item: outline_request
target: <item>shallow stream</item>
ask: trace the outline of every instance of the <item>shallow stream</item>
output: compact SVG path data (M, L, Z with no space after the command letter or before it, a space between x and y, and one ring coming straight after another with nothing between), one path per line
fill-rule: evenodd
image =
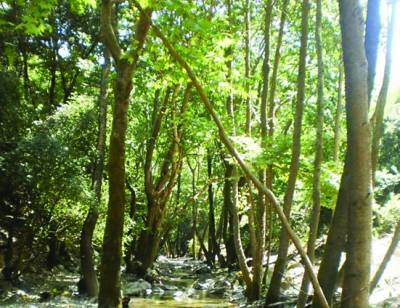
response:
M153 277L152 284L142 279L138 279L133 275L122 273L124 302L129 302L128 307L141 307L145 308L156 307L238 307L244 301L243 290L237 280L235 275L224 270L212 270L202 262L192 260L188 258L173 259L160 257L149 275ZM34 273L21 276L18 287L13 287L4 282L0 282L0 306L5 307L97 307L96 302L78 294L77 285L79 274L69 272L60 266L49 273Z

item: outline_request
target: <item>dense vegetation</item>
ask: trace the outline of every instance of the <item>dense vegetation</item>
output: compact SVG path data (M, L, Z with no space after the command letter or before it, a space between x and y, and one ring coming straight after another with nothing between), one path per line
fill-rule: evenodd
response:
M313 284L313 307L326 307L339 300L342 307L368 307L368 300L399 240L400 140L399 93L390 89L391 62L397 0L388 1L385 18L380 17L380 0L369 0L365 6L354 0L324 1L224 0L185 1L171 0L149 1L74 0L68 1L0 1L0 256L3 279L17 286L21 275L45 266L50 270L61 264L72 271L80 264L79 291L90 297L98 297L98 307L117 307L121 302L121 266L138 277L146 278L157 257L163 254L173 257L189 256L205 260L210 267L220 267L238 271L249 302L262 298L266 305L279 301L283 294L283 279L287 268L290 244L294 244L306 268L296 305L304 308ZM377 275L371 272L371 238L394 232L393 241ZM385 68L377 66L378 50L384 50ZM342 286L341 299L334 294Z

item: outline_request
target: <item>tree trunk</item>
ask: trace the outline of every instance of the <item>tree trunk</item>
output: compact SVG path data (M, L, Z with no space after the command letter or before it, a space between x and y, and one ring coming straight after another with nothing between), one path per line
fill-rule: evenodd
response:
M373 126L372 148L371 152L372 158L372 178L374 181L378 163L380 142L382 134L384 129L383 124L385 107L386 105L388 92L389 88L391 71L392 61L392 49L394 34L394 30L397 7L399 1L395 0L397 1L392 1L392 9L390 21L388 23L388 30L386 48L386 58L383 81L378 98L372 124Z
M305 89L306 61L307 52L308 30L309 0L303 0L302 7L302 19L301 42L298 74L297 83L297 91L296 110L293 137L292 154L288 184L284 199L284 204L283 206L285 215L289 218L292 204L295 187L299 166L299 162L301 147L301 133L303 113ZM281 284L287 261L287 253L289 245L289 237L286 230L282 227L280 232L278 256L274 269L267 295L267 303L272 303L279 300L280 294Z
M379 46L380 24L380 0L368 0L367 16L366 23L365 36L365 40L364 44L366 56L368 64L368 98L369 104L371 100L371 96L374 86L374 82L376 71L376 67L378 50Z
M110 148L108 168L109 180L109 203L103 242L103 252L101 262L100 290L99 295L99 307L118 307L120 299L120 270L122 254L122 244L125 198L125 140L127 125L127 116L129 97L132 86L132 76L133 72L128 63L121 60L117 69L117 76L115 88L115 98L113 110L113 117L112 130L110 138Z
M348 171L349 167L348 154L346 153L345 162L341 178L340 186L336 203L335 210L330 228L328 234L325 249L318 273L318 279L328 302L331 304L337 279L339 264L340 266L341 255L344 250L345 246L347 231L347 219L348 199L349 195L348 190L349 176ZM313 303L313 307L321 307L320 299L314 298Z
M320 213L321 201L321 190L320 186L321 166L323 158L323 144L324 104L324 76L323 53L321 39L321 30L322 8L321 0L317 0L317 7L315 29L315 35L317 55L318 71L317 111L316 136L313 181L313 206L310 214L309 231L309 237L307 245L307 253L312 263L314 263L315 255L315 244L317 237ZM306 272L305 271L303 278L299 295L297 307L304 308L306 305L310 280Z
M245 130L248 135L252 134L251 133L251 121L252 117L251 111L252 105L251 107L250 89L251 91L250 74L250 33L251 11L251 7L250 0L245 0L245 78L246 100L246 117Z
M215 262L215 256L218 255L218 250L216 238L215 227L215 223L214 200L214 195L213 191L212 182L210 181L212 177L212 155L210 151L207 156L207 170L209 182L208 188L209 210L209 231L208 246L208 250L210 254L210 260L211 258L213 265Z
M347 125L347 136L349 167L349 181L348 189L349 193L348 224L347 230L348 234L345 274L342 296L342 306L347 307L368 307L371 249L371 201L372 197L371 184L371 154L370 133L368 115L368 101L367 64L364 47L362 11L358 0L339 0L343 54L345 73L346 97Z
M262 93L261 98L260 114L261 128L261 136L264 138L267 134L268 129L267 124L267 102L268 96L269 74L270 68L269 64L270 46L270 32L272 9L273 5L272 4L272 0L268 0L265 9L265 15L264 19L265 23L264 28L264 38L265 44L262 75L263 75Z
M246 295L251 298L252 292L252 282L249 269L246 263L246 257L243 249L240 232L240 225L238 211L238 183L236 179L237 173L236 167L234 167L232 177L230 180L232 181L231 186L232 184L232 201L230 211L231 216L232 214L233 229L233 233L235 249L241 271L243 275L244 280L246 284Z
M140 262L139 266L134 269L135 273L141 276L145 275L146 271L153 263L158 256L159 248L162 232L162 225L164 214L165 204L155 203L158 201L148 201L148 206L149 210L147 216L146 225L146 229L141 232L138 240L136 249L135 254L135 260Z
M108 168L109 180L109 199L102 251L100 278L99 301L97 306L106 308L117 307L120 305L121 286L120 277L120 271L122 256L122 242L124 217L125 197L125 141L127 125L127 114L130 94L132 87L132 77L136 67L141 49L143 48L145 38L149 29L149 16L152 11L142 11L137 26L134 40L136 48L131 51L130 59L121 59L122 51L118 43L112 24L112 15L113 3L109 0L102 0L101 17L101 29L104 42L114 59L117 73L115 84L112 128L110 139L110 148Z
M98 217L98 210L101 200L101 190L104 165L106 134L107 110L107 98L108 78L110 70L110 61L108 51L104 50L104 63L102 66L99 102L98 134L97 147L97 153L96 162L93 180L94 184L94 189L96 197L96 201L90 207L81 231L80 250L81 268L83 291L90 297L96 297L98 294L98 281L96 273L94 255L92 244L93 235Z
M232 206L232 188L233 190L231 178L233 175L233 170L234 166L231 164L225 163L224 185L223 190L223 209L224 219L223 236L226 253L227 262L227 266L230 267L237 261L237 258L233 238L233 229L232 216L230 213L230 209Z
M333 160L337 163L339 158L340 144L340 121L342 110L342 99L343 77L343 67L340 63L339 72L338 90L337 99L336 112L335 117L334 138L334 143Z

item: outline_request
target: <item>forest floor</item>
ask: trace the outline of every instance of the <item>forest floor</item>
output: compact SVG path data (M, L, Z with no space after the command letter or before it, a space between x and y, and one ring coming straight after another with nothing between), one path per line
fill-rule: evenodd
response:
M236 272L229 272L225 269L210 269L203 261L196 261L189 258L168 258L160 256L147 278L151 283L128 274L122 274L124 300L129 299L129 307L138 307L142 308L161 307L262 307L263 300L250 305L246 303L242 287L239 282L240 275ZM17 289L0 280L0 306L17 307L97 307L95 302L79 295L77 289L78 273L66 271L61 265L50 272L34 273L22 275ZM376 289L370 299L371 307L400 307L400 247L398 247ZM286 299L281 303L286 307L294 306L303 273L303 268L298 258L292 250L292 257L288 264L288 272L283 284ZM390 242L390 236L373 241L373 261L372 272L373 274L382 259Z

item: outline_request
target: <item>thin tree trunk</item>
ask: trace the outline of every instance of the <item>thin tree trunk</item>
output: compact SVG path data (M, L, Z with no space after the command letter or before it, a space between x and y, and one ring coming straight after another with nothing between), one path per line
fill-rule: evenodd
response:
M265 9L265 14L264 21L265 19L264 32L264 38L265 46L264 50L263 69L262 74L263 72L263 77L262 90L260 111L261 129L261 135L263 139L267 136L268 129L267 124L267 105L268 95L269 75L270 67L269 63L270 49L270 32L272 9L273 5L272 4L272 0L268 0Z
M223 235L224 243L226 251L227 263L227 267L231 266L235 263L237 259L236 252L234 247L232 223L232 216L230 213L230 209L232 206L232 181L231 177L233 176L233 171L234 165L225 162L224 180L223 195L223 208L224 220Z
M266 222L266 198L260 191L257 204L257 210L253 209L254 205L254 202L250 202L251 206L249 213L249 227L256 230L251 230L251 234L254 233L252 243L252 255L253 259L252 268L252 287L248 296L251 300L255 300L260 297L263 274L263 261L265 246ZM264 30L264 40L265 44L262 75L263 77L260 112L261 124L261 128L260 130L262 142L262 146L266 149L267 125L267 106L269 77L270 33L272 10L273 5L272 0L269 0L265 5ZM260 179L266 186L267 182L267 178L266 169L260 171ZM249 197L252 193L251 184L249 181ZM250 226L252 222L255 228Z
M233 196L232 194L233 201L230 210L233 220L233 225L234 241L235 249L241 271L243 275L244 280L246 284L246 293L250 291L252 287L252 282L251 278L250 271L246 263L246 257L243 248L240 232L240 225L238 211L238 183L236 179L237 173L236 167L234 167L233 175L231 179L232 183L232 188Z
M311 279L317 297L321 298L322 306L327 308L329 307L315 274L311 263L306 253L303 248L300 240L291 227L289 222L282 209L275 195L258 180L257 176L254 175L246 164L230 141L221 122L198 79L188 64L171 44L156 25L155 25L148 16L147 19L151 25L156 36L160 38L166 48L173 59L184 69L191 80L198 93L201 100L207 111L216 125L218 129L220 139L230 153L237 162L246 176L252 181L256 188L263 192L269 199L290 237L301 256L302 260ZM144 12L144 10L136 0L132 0L133 3L140 12Z
M397 246L400 240L400 221L399 221L396 226L390 245L387 250L384 257L377 270L370 284L370 291L369 289L370 295L376 287L379 281L382 276L385 269L391 258L394 253Z
M209 152L207 156L207 170L209 183L208 188L209 210L209 231L208 248L213 265L215 262L215 257L218 253L217 252L217 246L215 230L215 223L214 200L214 194L211 180L212 176L212 154Z
M337 163L339 158L340 142L340 121L342 110L342 103L343 81L343 65L341 64L340 63L339 72L338 90L337 99L336 112L335 117L334 138L334 143L333 160Z
M284 198L284 203L283 207L285 215L289 218L292 204L295 187L299 166L299 161L301 149L301 133L303 113L305 90L306 64L308 33L309 0L303 0L302 5L302 18L301 43L299 61L299 66L297 82L297 89L296 110L294 122L292 154L288 184ZM283 226L281 229L278 253L278 257L274 269L267 295L267 303L272 303L279 300L282 280L286 265L287 259L287 255L289 244L289 235Z
M368 0L367 17L366 21L365 38L364 46L366 54L368 65L368 100L370 104L371 99L371 95L374 87L374 82L376 71L376 67L377 59L379 44L379 38L381 25L380 24L380 0Z
M318 279L328 302L331 304L338 275L338 273L342 252L344 251L347 233L348 205L349 191L348 193L349 177L349 173L348 171L349 167L348 155L347 151L337 199L334 213L330 229L329 228L325 249L318 273ZM319 298L313 298L313 308L322 307Z
M272 73L270 83L268 109L268 117L267 122L269 145L273 143L274 130L275 126L275 101L277 82L278 71L280 62L281 54L281 49L287 15L287 7L289 3L289 0L284 0L282 6L282 10L280 20L279 30L274 58ZM271 250L273 227L274 221L270 203L267 201L267 212L269 229L268 236L268 252L266 270L264 276L266 280L268 274L269 268ZM266 171L266 184L269 189L272 190L272 186L274 174L273 169L273 165L269 164Z
M250 89L251 91L250 74L250 33L251 7L250 0L245 0L245 76L246 100L246 117L245 130L248 135L252 134L251 133L251 122L252 116L251 111L252 105L251 107Z
M114 102L112 128L110 139L110 150L108 167L109 181L109 201L102 250L99 298L98 306L107 308L110 307L118 307L120 304L121 286L120 277L120 270L122 258L122 243L125 201L125 141L127 125L127 114L130 94L132 87L132 77L136 68L140 51L143 47L146 36L149 29L149 17L150 11L142 11L137 26L134 40L136 48L132 51L130 60L121 58L122 51L119 45L113 28L111 19L113 7L112 1L108 0L102 0L101 17L101 29L104 43L114 59L116 68L117 76L115 82Z
M101 200L101 195L102 181L104 165L106 138L107 107L108 78L110 70L110 58L107 50L105 48L104 53L104 64L102 65L100 91L99 102L98 134L97 147L97 153L96 162L93 180L96 199L94 203L90 207L81 231L80 251L81 265L82 283L84 286L84 290L89 297L96 297L98 294L98 281L96 273L94 255L92 244L93 235L99 214L98 210Z
M398 3L400 1L393 0L391 16L390 20L388 23L388 30L386 48L386 58L383 81L378 98L372 124L373 126L372 148L371 152L372 158L372 177L374 181L378 164L379 152L380 143L384 128L383 125L384 114L387 98L389 88L391 71L392 61L392 48L394 35L394 31L395 21Z
M196 201L194 201L192 207L192 249L193 259L196 260L196 240L197 220L197 210ZM196 195L196 172L197 164L193 168L190 162L187 158L187 162L192 174L191 185L192 183L192 193L193 199Z
M369 285L370 281L371 227L371 202L372 198L371 183L371 154L370 133L368 117L368 99L367 64L364 46L362 11L358 0L339 0L343 54L345 73L346 95L347 127L347 135L349 170L349 202L348 215L349 221L347 229L348 237L346 251L346 262L344 282L342 296L342 306L347 307L368 307Z
M307 245L307 253L311 262L314 263L315 255L315 244L317 237L320 213L321 201L321 190L320 186L321 166L323 158L323 143L324 105L324 75L323 52L321 40L321 30L322 8L321 0L317 0L317 7L315 29L315 35L317 55L318 71L317 109L316 137L313 179L313 206L310 214L309 231L309 237ZM306 272L305 271L303 278L298 300L297 307L302 308L306 305L310 280Z
M169 198L176 183L176 178L180 170L182 156L182 152L180 146L180 142L182 135L182 125L177 118L177 113L176 100L179 93L179 86L175 86L173 92L171 100L168 99L168 89L159 113L157 107L157 98L155 101L153 112L153 127L147 148L145 166L145 188L147 200L147 218L145 227L140 234L136 249L135 257L138 267L135 272L140 275L144 275L147 269L151 267L158 255L162 233L162 225L166 208ZM159 133L164 112L167 104L171 105L171 134L169 146L162 163L157 181L153 182L152 165L154 149ZM191 94L192 84L188 83L185 90L180 112L179 116L183 117L187 110Z

